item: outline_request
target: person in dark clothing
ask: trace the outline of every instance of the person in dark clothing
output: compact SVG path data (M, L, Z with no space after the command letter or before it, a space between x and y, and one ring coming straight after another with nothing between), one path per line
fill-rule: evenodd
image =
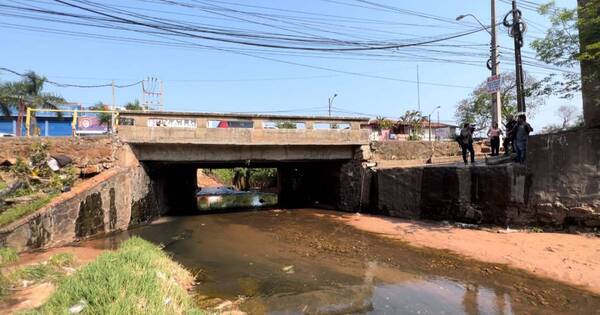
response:
M475 163L473 144L473 130L469 124L466 122L460 132L460 136L459 136L462 153L463 160L466 166L468 164L467 157L467 150L470 154L470 159L472 164Z
M528 139L529 133L533 131L533 129L530 124L526 122L526 115L522 114L518 116L518 121L517 125L513 128L515 136L515 145L517 156L517 162L521 163L525 163L526 159L526 150Z
M508 116L508 121L506 125L505 124L506 130L506 136L503 144L505 155L508 155L512 152L516 152L516 151L514 147L514 134L513 130L517 123L513 116Z
M501 129L499 128L497 123L493 123L492 127L488 130L487 134L490 139L491 145L491 156L495 156L499 155L500 139L500 135L502 135L503 134Z

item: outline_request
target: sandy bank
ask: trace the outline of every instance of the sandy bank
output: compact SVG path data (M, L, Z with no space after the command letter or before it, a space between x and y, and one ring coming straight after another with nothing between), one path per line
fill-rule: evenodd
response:
M380 234L392 238L404 241L416 246L449 250L461 255L485 262L505 264L511 267L522 269L537 275L581 287L600 294L600 238L589 236L554 233L534 233L515 231L511 232L486 230L474 230L458 228L442 224L412 221L394 218L365 215L346 214L338 217L339 220L359 229Z

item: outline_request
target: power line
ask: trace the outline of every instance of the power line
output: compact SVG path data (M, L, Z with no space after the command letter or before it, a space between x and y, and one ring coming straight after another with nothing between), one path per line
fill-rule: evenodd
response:
M60 83L53 81L45 79L44 82L56 86L65 88L69 87L76 88L97 88L106 87L125 88L130 87L141 84L143 81L138 81L133 83L122 85L114 85L111 83L95 85L84 85L72 84ZM25 73L20 73L16 71L6 68L0 66L0 70L6 71L18 76L25 77L29 77L29 75Z

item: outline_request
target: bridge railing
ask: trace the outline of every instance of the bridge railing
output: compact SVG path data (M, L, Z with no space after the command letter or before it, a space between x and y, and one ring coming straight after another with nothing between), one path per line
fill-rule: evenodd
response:
M262 144L364 144L368 143L369 129L367 128L368 118L345 117L291 116L244 114L187 113L167 112L147 112L125 111L119 113L119 121L118 134L127 142L187 142L214 144L237 144L241 145Z

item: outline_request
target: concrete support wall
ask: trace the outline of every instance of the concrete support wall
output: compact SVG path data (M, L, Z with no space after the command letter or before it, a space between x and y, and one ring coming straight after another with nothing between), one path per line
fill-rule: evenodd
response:
M369 200L377 200L369 204L369 210L404 218L477 222L499 225L552 225L558 227L578 226L586 228L600 227L600 141L600 129L583 129L557 134L532 136L529 141L527 166L516 165L480 166L469 167L457 166L426 166L402 168L378 169L372 176Z
M119 230L124 230L132 226L146 222L159 215L160 211L152 182L142 166L123 168L114 168L84 182L77 186L71 191L63 194L54 200L50 204L33 214L0 229L0 245L15 248L19 251L57 246L96 235Z

